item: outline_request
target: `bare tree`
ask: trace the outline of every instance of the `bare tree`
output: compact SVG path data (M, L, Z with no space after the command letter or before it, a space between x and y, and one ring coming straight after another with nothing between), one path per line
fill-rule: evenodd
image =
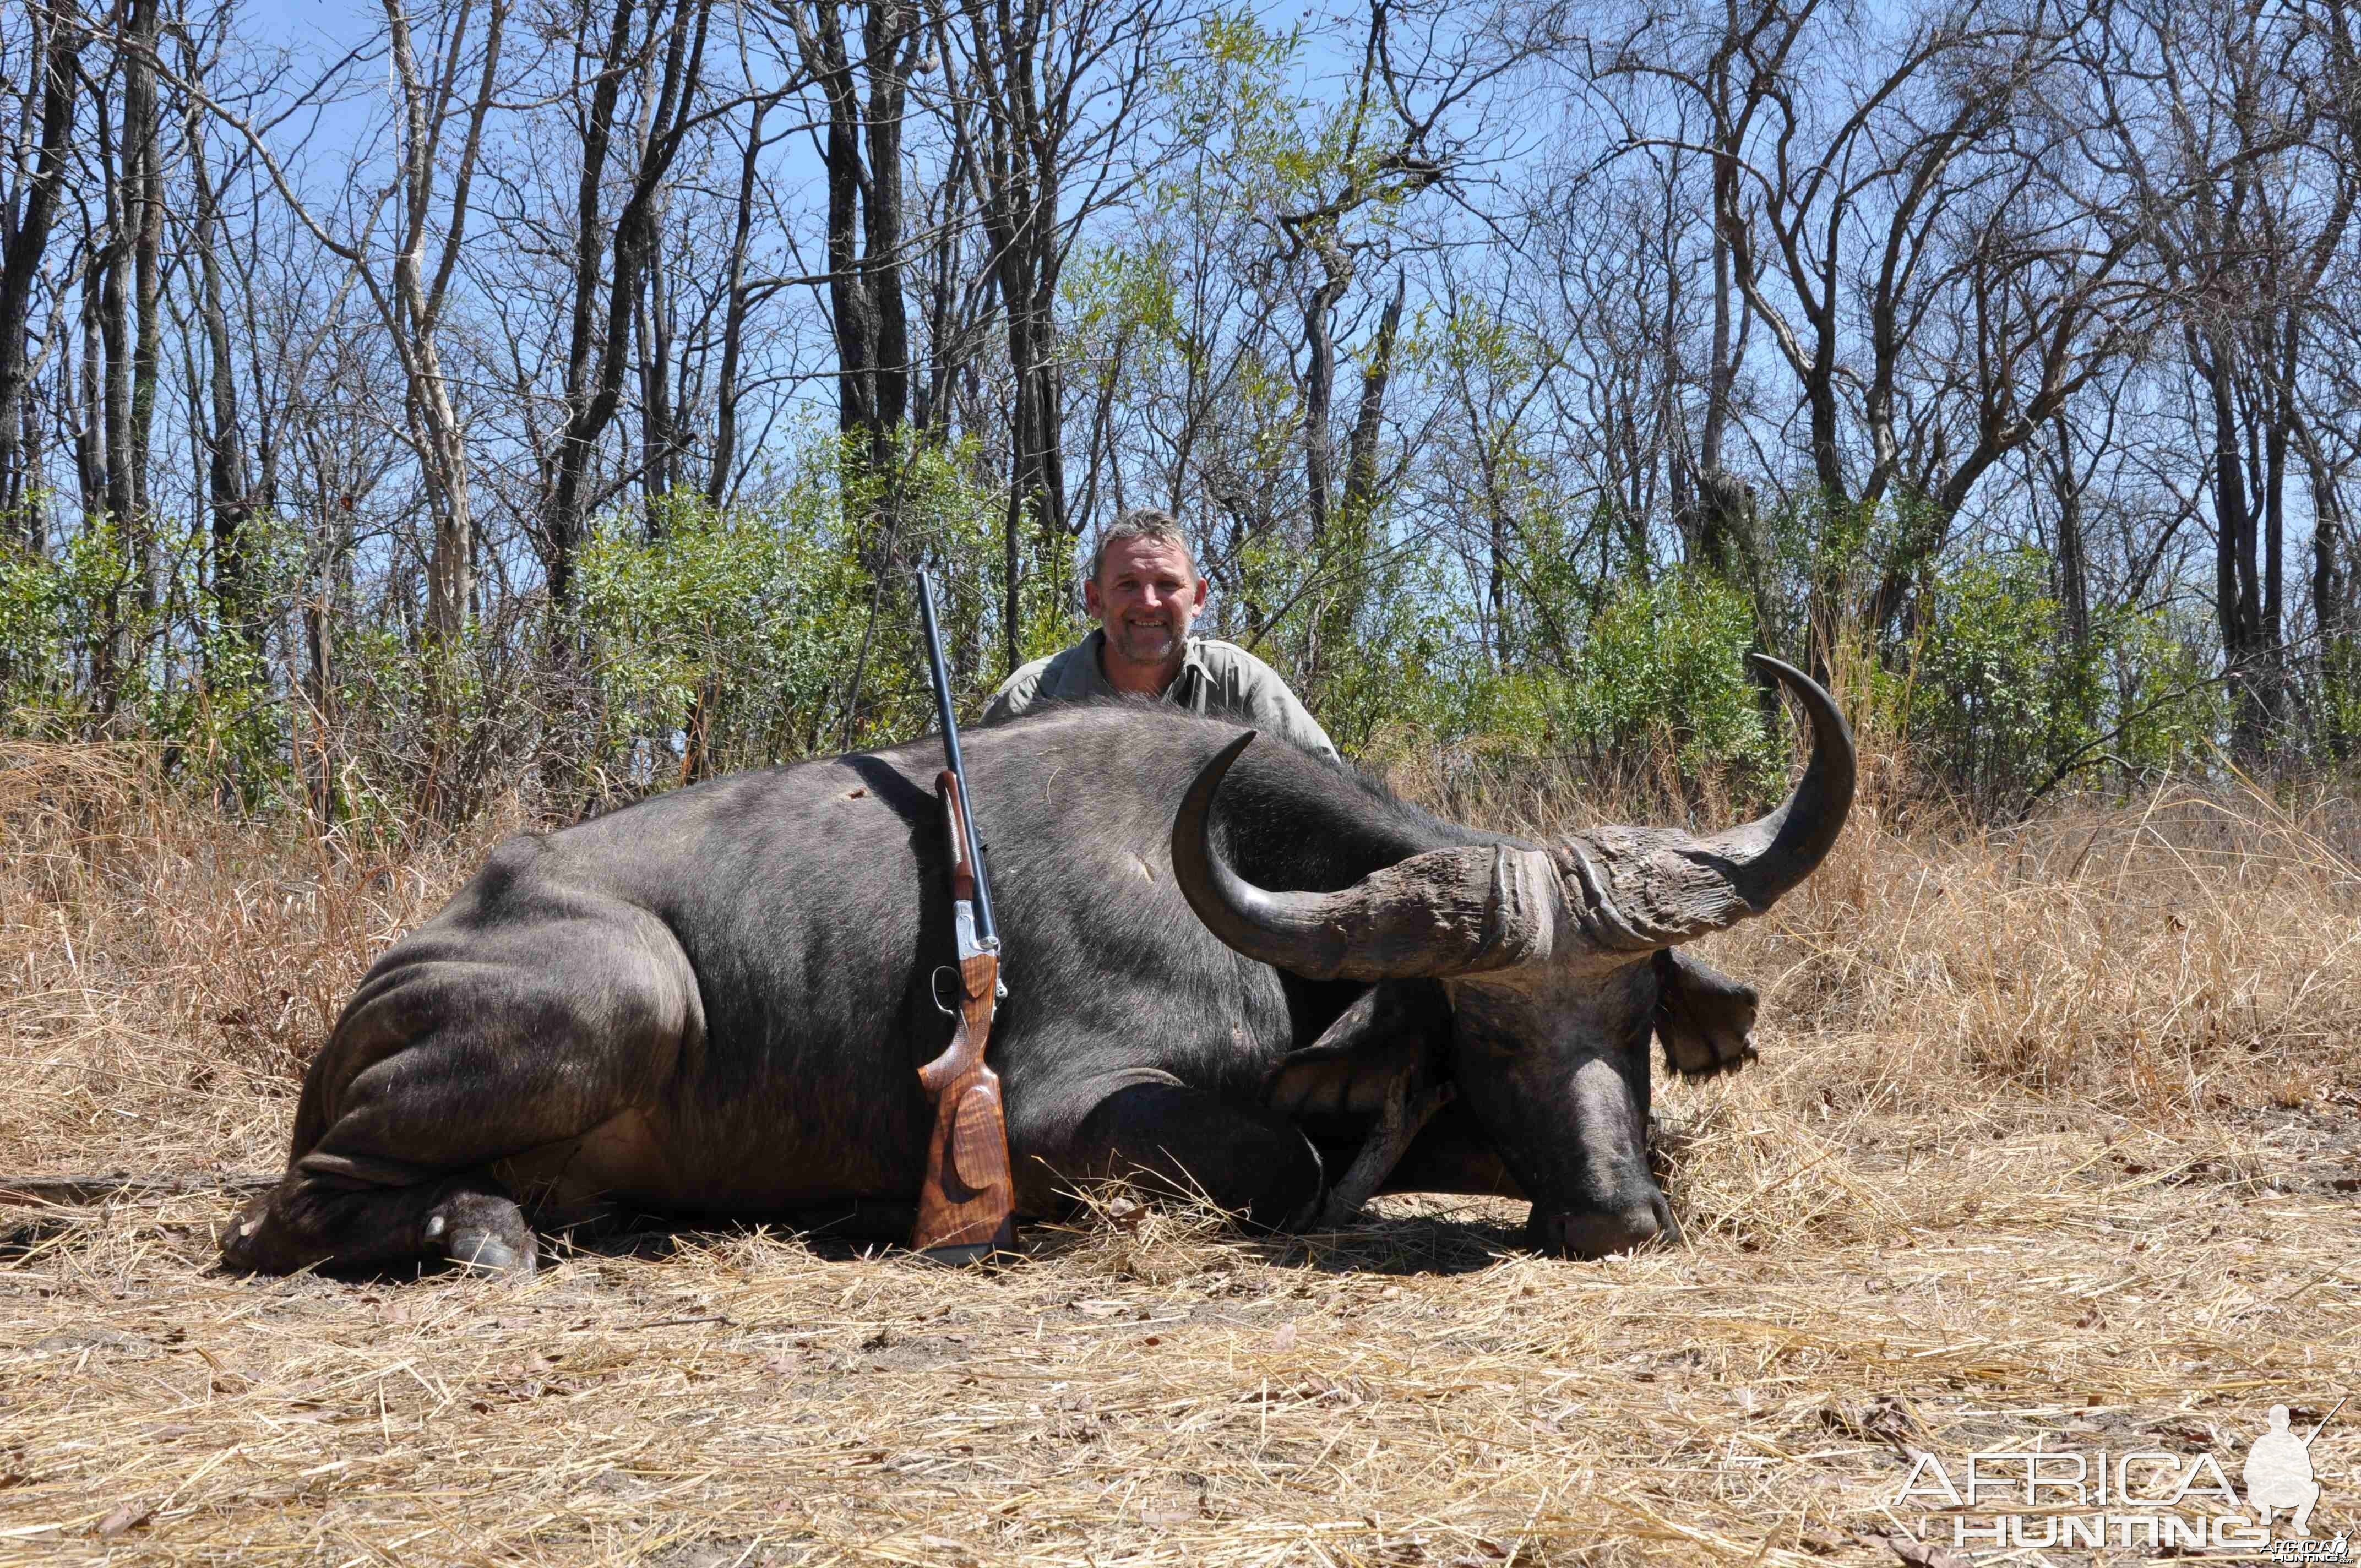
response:
M690 130L700 122L699 91L712 0L653 1L640 28L639 0L616 0L583 121L563 401L566 417L543 525L544 565L553 601L568 605L591 491L598 444L617 411L629 359L634 305L658 243L656 225L664 181ZM614 219L611 266L606 260L607 223L600 198L613 146L618 99L627 79L637 71L653 75L642 97L645 116L621 206Z
M973 115L955 119L954 162L971 180L1005 324L1011 390L1009 422L1009 500L1004 526L1004 655L1013 667L1021 648L1027 522L1043 552L1054 559L1069 543L1063 437L1065 404L1056 305L1063 269L1087 221L1125 194L1138 177L1142 163L1128 138L1153 87L1153 73L1170 21L1163 0L964 0L939 16L933 30L946 62L945 93L968 101Z
M28 174L0 203L0 516L13 517L24 543L38 550L44 540L41 520L26 507L29 487L22 438L30 418L27 399L29 373L27 334L31 309L65 180L77 102L75 78L84 37L73 0L53 0L29 8L34 26L27 54L38 63L39 128Z

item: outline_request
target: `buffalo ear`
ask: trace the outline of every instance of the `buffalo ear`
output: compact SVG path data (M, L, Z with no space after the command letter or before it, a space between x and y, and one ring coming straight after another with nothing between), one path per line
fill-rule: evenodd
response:
M1723 974L1681 949L1664 948L1653 955L1659 992L1653 1027L1668 1068L1689 1079L1701 1079L1739 1069L1760 1057L1752 1038L1760 1000L1755 988Z
M1378 1113L1388 1088L1409 1069L1424 1063L1438 1070L1450 1039L1451 1010L1441 986L1433 981L1381 982L1367 989L1313 1044L1288 1054L1265 1078L1265 1102L1292 1119L1355 1118Z

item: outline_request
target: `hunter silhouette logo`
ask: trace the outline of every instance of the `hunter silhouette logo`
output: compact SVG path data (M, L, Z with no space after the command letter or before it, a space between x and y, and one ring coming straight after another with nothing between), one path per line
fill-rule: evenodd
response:
M2309 1519L2323 1490L2314 1476L2310 1446L2346 1401L2343 1399L2304 1437L2299 1439L2290 1429L2290 1412L2287 1405L2273 1405L2268 1413L2268 1429L2251 1443L2243 1474L2249 1507L2256 1511L2259 1526L2268 1529L2277 1511L2290 1509L2291 1532L2298 1537L2309 1537Z

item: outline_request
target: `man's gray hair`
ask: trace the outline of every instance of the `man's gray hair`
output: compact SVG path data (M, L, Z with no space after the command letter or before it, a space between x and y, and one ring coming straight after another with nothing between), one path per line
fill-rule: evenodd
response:
M1107 550L1114 545L1143 538L1175 545L1190 562L1191 577L1195 576L1195 565L1189 540L1172 513L1157 508L1134 508L1124 512L1100 533L1090 562L1088 581L1098 582Z

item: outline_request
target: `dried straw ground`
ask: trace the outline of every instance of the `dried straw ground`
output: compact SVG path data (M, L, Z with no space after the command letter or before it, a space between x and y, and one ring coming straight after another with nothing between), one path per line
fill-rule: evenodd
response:
M1664 1145L1686 1244L1597 1265L1543 1261L1516 1252L1511 1205L1398 1200L1352 1233L1278 1244L1161 1212L1027 1237L1033 1256L1002 1273L953 1275L763 1233L694 1234L566 1255L531 1283L238 1279L211 1265L225 1201L199 1191L78 1208L0 1208L0 1561L406 1563L1412 1564L1656 1561L1894 1563L1904 1455L2033 1446L2220 1453L2229 1474L2274 1401L2307 1427L2361 1378L2361 887L2350 811L2173 790L2125 809L2069 809L2006 835L1882 808L1873 789L1836 861L1772 917L1708 949L1767 993L1763 1062L1735 1080L1663 1091ZM281 1158L296 1073L370 953L435 905L482 852L484 839L396 857L220 826L145 789L136 757L16 748L0 760L0 1170L265 1171ZM2361 1519L2361 1408L2347 1407L2315 1445L2324 1535ZM1543 825L1497 799L1492 820Z

